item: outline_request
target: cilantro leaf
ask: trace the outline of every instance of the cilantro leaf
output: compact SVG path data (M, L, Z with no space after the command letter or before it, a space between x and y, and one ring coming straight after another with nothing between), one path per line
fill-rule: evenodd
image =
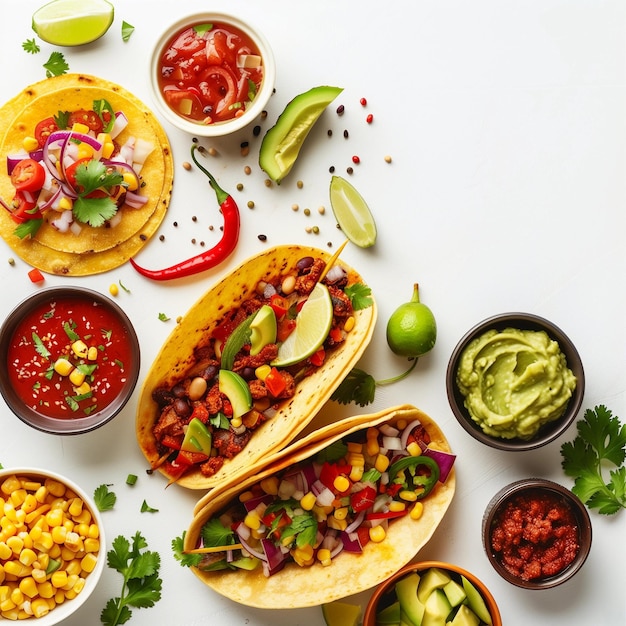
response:
M135 29L135 27L123 20L121 28L121 33L122 39L125 43L129 40Z
M43 219L30 219L18 225L13 232L19 239L31 238L35 235L43 223Z
M184 530L182 536L174 538L171 543L174 558L184 567L198 566L202 560L203 556L202 554L188 554L184 552L184 540L186 533Z
M96 488L94 492L94 500L99 511L103 512L104 511L111 510L114 506L116 502L116 495L114 492L110 491L108 485L102 484Z
M22 43L22 46L25 51L31 54L36 54L40 52L40 47L34 38L28 39Z
M112 199L108 197L100 198L86 198L79 196L74 202L73 209L74 215L78 221L88 224L93 227L99 227L116 214L118 207Z
M584 419L577 422L577 437L572 441L561 445L562 465L565 474L574 478L573 492L591 509L597 509L600 514L613 514L626 507L626 470L624 463L626 456L626 425L621 425L618 418L608 409L602 404L593 410L587 409L584 414ZM616 469L609 471L608 480L603 471L603 466L612 464Z
M51 355L51 354L44 344L40 337L34 332L32 334L32 339L35 347L35 351L43 358L48 359Z
M201 532L204 544L208 547L216 547L230 545L235 543L234 534L230 528L226 528L220 521L218 518L213 518L204 525Z
M353 368L339 386L332 394L331 399L341 404L350 404L352 401L362 407L372 403L375 396L376 381L369 373L357 368Z
M73 205L73 212L76 219L93 227L99 227L116 214L118 207L111 197L88 197L94 192L100 189L107 191L114 187L123 183L123 175L116 170L110 171L103 162L97 159L91 159L86 163L78 166L75 173L76 185L80 192Z
M50 56L47 62L42 65L46 70L46 77L49 78L53 76L58 76L67 73L69 67L62 52L57 51L53 51Z
M349 298L355 311L364 309L372 306L373 302L371 295L371 288L361 283L356 283L346 287L344 291Z
M154 508L148 505L146 500L144 499L141 506L140 511L140 512L144 513L145 512L154 513L159 511L159 509Z

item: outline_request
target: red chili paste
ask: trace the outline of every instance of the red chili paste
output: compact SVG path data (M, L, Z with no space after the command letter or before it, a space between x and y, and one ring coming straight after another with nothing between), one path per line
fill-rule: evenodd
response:
M130 344L127 331L114 313L96 302L77 298L69 298L45 302L24 317L18 325L12 337L7 359L7 370L12 386L27 405L36 412L52 418L76 418L90 415L105 408L118 396L127 380L125 368L131 364ZM56 361L63 358L85 374L84 384L79 386L73 384L68 375L60 375L54 368ZM82 341L87 348L95 347L97 351L95 358L80 357L71 346L78 340Z
M523 580L533 580L557 575L573 561L579 550L579 534L575 516L564 500L556 494L531 492L527 494L521 494L508 501L504 509L494 520L491 533L491 547L507 571Z

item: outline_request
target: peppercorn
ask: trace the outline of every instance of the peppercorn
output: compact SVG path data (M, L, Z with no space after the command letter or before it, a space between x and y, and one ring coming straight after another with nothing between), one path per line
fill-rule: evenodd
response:
M338 106L336 111L339 116L343 115L345 108L343 104Z
M258 237L259 240L265 242L267 240L267 236L263 234L259 234Z

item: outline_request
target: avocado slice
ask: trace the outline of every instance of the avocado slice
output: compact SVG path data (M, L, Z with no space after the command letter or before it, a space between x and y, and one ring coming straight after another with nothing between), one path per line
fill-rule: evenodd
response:
M425 608L421 626L445 626L447 617L450 613L452 608L445 594L441 588L435 588L428 597L424 605Z
M466 605L462 604L459 608L455 616L452 621L447 624L450 626L479 626L480 620L472 610Z
M398 581L395 586L396 593L401 609L414 626L421 626L425 608L422 602L418 599L417 592L420 581L420 576L416 572L412 572Z
M327 626L358 626L361 615L361 606L338 601L322 604L322 613Z
M456 580L452 579L442 588L448 599L452 607L455 607L462 603L466 598L466 594L462 586Z
M251 333L250 338L251 345L250 350L250 355L255 356L267 345L276 342L277 330L277 323L275 313L271 306L267 305L263 305L254 317L250 325L250 329Z
M219 373L219 391L227 396L232 406L234 418L241 417L252 408L252 399L249 387L245 380L238 374L230 370L221 369Z
M211 454L212 444L212 436L202 421L196 417L191 419L187 426L184 438L181 445L181 449L188 452L197 452L205 454L208 456Z
M299 154L301 147L313 126L325 109L344 89L328 86L318 86L293 98L286 106L273 127L268 130L262 141L259 157L259 165L273 181L279 184L292 168Z
M396 601L384 608L379 611L376 616L376 624L378 625L387 624L396 625L400 623L401 618L401 614L400 603L396 599Z
M441 569L436 567L432 567L422 573L417 593L419 600L424 604L434 590L443 588L451 579L451 577L448 573Z
M484 600L480 593L472 583L464 576L461 576L463 587L467 595L467 601L468 605L481 621L490 626L492 623L492 619L488 609Z

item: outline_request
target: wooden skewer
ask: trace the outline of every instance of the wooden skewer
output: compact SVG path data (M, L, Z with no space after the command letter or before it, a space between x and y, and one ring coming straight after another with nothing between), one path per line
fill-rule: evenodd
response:
M350 239L346 239L336 251L332 256L327 263L323 271L318 280L320 283L337 260L343 250L348 243Z
M184 554L201 554L218 552L222 552L231 550L244 549L241 543L237 543L226 546L205 547L188 550L183 551Z

